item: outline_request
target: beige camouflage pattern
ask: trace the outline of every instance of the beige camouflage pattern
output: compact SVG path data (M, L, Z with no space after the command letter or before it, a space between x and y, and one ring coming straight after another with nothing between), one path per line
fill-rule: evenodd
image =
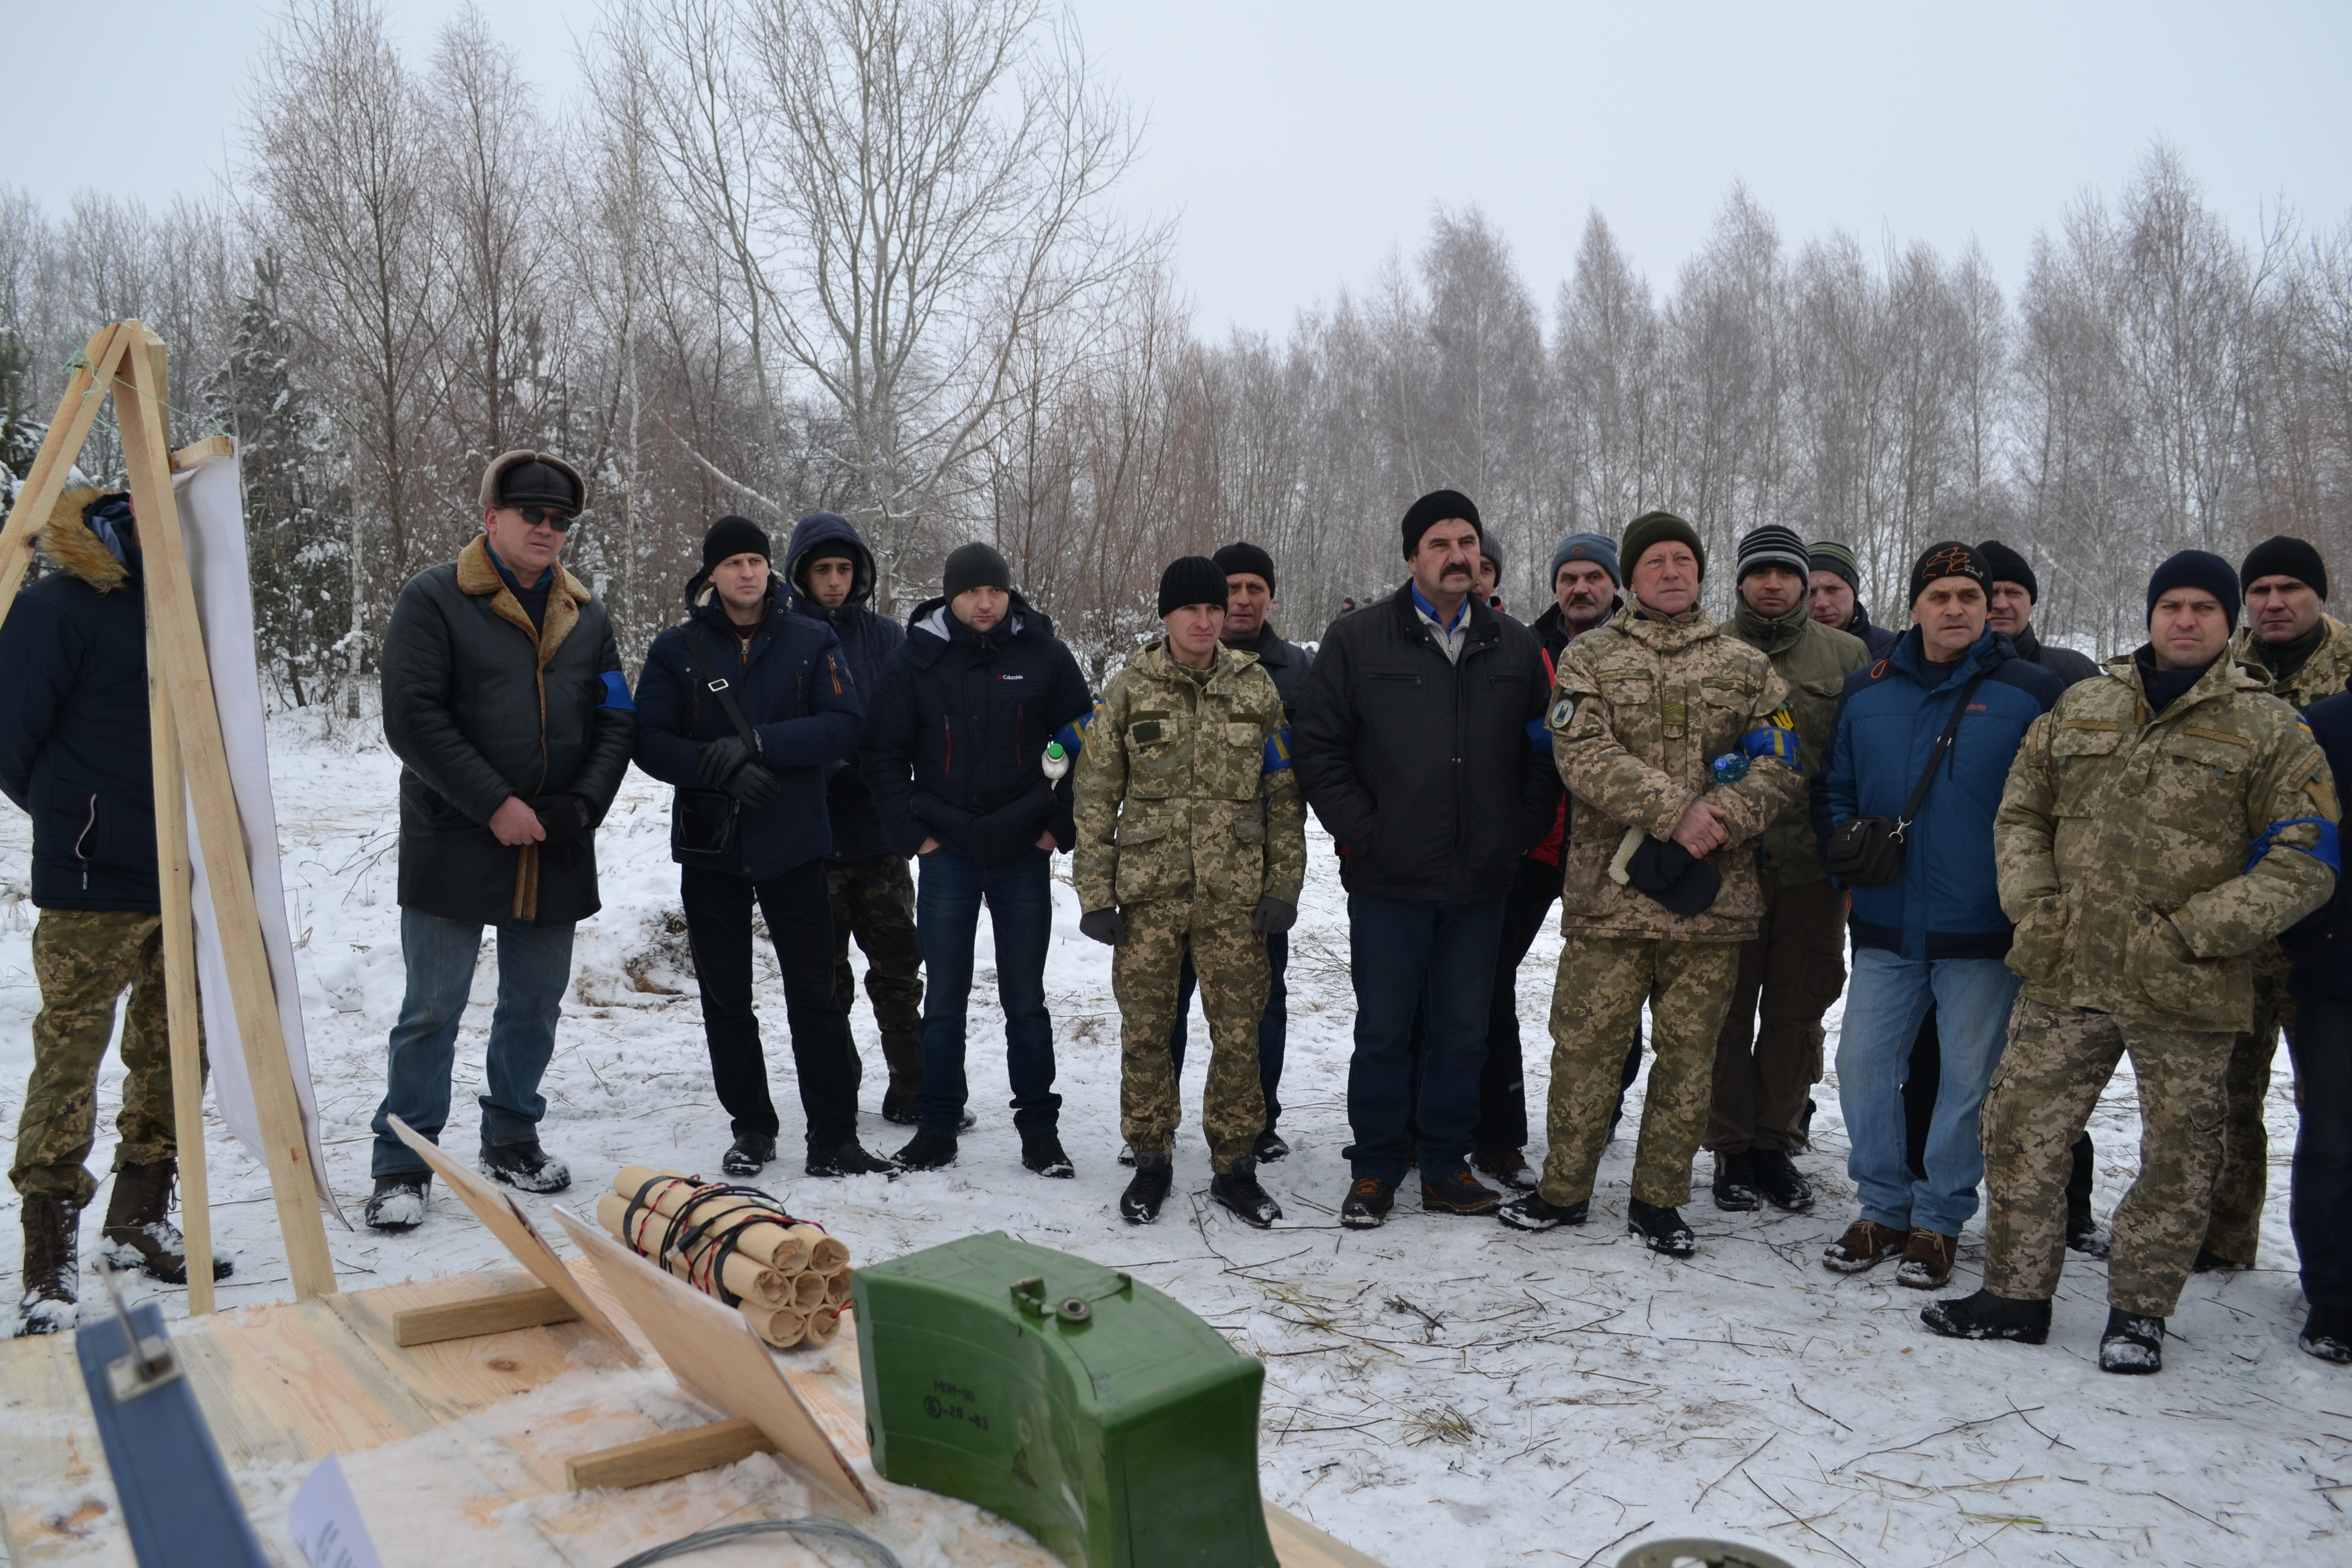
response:
M2022 996L2052 1006L2097 1009L2152 1026L2237 1034L2252 1025L2259 956L2283 931L2326 901L2335 875L2307 850L2319 841L2315 826L2286 829L2249 872L2250 846L2273 823L2305 817L2337 818L2336 793L2323 754L2292 709L2222 658L2160 716L2151 719L2132 657L2109 661L2106 677L2073 685L2028 731L2008 779L1993 833L2002 906L2017 928L2008 963L2023 980Z
M2268 1145L2264 1111L2281 1031L2294 1035L2294 1005L2285 984L2293 963L2274 942L2256 952L2256 1004L2252 1029L2234 1038L2226 1077L2227 1109L2221 1164L2215 1184L2205 1246L2221 1258L2251 1267L2258 1258L2261 1220L2268 1182Z
M1757 935L1762 907L1752 841L1806 793L1800 773L1773 760L1759 761L1736 785L1712 785L1707 770L1714 758L1738 750L1741 735L1771 724L1789 700L1789 689L1765 655L1728 636L1701 609L1668 618L1632 603L1606 625L1575 637L1559 658L1548 720L1559 773L1576 799L1563 873L1562 931L1572 936L1664 937L1685 942L1734 943ZM1701 795L1724 811L1728 841L1711 857L1722 874L1722 888L1712 908L1694 917L1676 917L1646 895L1612 880L1606 871L1626 827L1636 825L1664 839Z
M1123 905L1126 941L1113 952L1113 983L1121 1019L1121 1133L1138 1152L1170 1152L1181 1118L1181 1093L1168 1044L1176 1018L1180 966L1190 944L1212 1042L1202 1118L1215 1173L1226 1173L1235 1160L1248 1155L1266 1120L1259 1072L1256 1032L1272 978L1264 936L1251 931L1247 919L1201 901L1175 899Z
M31 950L43 1005L32 1026L33 1065L19 1121L11 1181L21 1195L58 1197L79 1210L93 1195L97 1184L83 1164L96 1142L95 1094L100 1067L113 1030L117 1002L127 986L131 995L124 1015L121 1051L126 1071L113 1168L171 1160L177 1152L159 915L139 911L48 910L39 914Z
M2132 1057L2143 1123L2140 1173L2114 1214L2108 1301L2126 1312L2168 1319L2173 1314L2206 1229L2210 1194L2221 1162L2226 1070L2232 1033L2179 1029L2021 997L2013 1008L2009 1040L1981 1111L1988 1194L1986 1288L2011 1300L2049 1300L2055 1292L2064 1259L2065 1185L2071 1168L2071 1150L2125 1051Z
M2229 649L2233 659L2255 678L2267 684L2272 692L2299 710L2319 700L2344 690L2352 674L2352 626L2323 613L2321 620L2327 629L2327 637L2294 674L2283 679L2274 679L2256 651L2252 626L2240 627Z
M1743 604L1727 627L1731 636L1766 654L1789 688L1787 707L1801 740L1799 761L1805 779L1818 777L1824 764L1846 676L1870 663L1867 646L1858 637L1811 620L1802 603L1790 615L1769 621ZM1766 882L1784 888L1821 882L1828 878L1803 793L1783 810L1763 835L1761 876Z
M1651 1010L1653 1058L1645 1091L1632 1185L1632 1196L1654 1205L1677 1207L1690 1200L1692 1163L1710 1114L1714 1047L1728 1008L1738 971L1738 948L1724 943L1601 935L1570 929L1559 960L1549 1023L1554 1047L1547 1116L1549 1145L1538 1190L1548 1203L1563 1206L1590 1198L1620 1085L1626 1042L1637 1030L1645 1001Z
M1262 895L1296 904L1306 874L1305 804L1294 770L1265 772L1265 745L1285 727L1279 692L1254 655L1220 645L1207 671L1195 671L1168 658L1163 638L1143 647L1109 682L1088 724L1074 776L1075 882L1084 911L1168 899L1202 900L1246 922Z

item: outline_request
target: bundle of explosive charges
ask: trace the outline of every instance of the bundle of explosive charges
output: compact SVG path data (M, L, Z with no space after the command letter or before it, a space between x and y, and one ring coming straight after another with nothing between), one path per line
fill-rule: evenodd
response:
M825 1344L838 1332L840 1314L850 1301L853 1273L848 1248L817 1224L791 1216L774 1198L758 1190L635 1164L621 1170L597 1205L597 1222L639 1255L739 1310L761 1340L777 1348Z

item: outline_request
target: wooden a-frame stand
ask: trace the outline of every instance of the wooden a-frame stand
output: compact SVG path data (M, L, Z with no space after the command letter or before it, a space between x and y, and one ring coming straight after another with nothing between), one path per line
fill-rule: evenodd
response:
M163 412L167 379L165 344L139 321L130 319L103 328L89 339L0 536L0 621L12 606L37 535L53 510L105 397L112 395L142 552L163 942L190 1311L210 1312L215 1301L203 1120L189 822L193 811L218 923L232 1005L263 1139L276 1210L298 1301L336 1291L313 1168L283 1037L171 478L173 470L230 451L226 438L215 437L175 454L169 450Z

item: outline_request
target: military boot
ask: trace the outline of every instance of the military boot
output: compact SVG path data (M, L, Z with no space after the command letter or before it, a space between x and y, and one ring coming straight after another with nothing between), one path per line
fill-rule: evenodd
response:
M1212 1198L1244 1223L1256 1228L1267 1228L1283 1215L1277 1204L1257 1180L1255 1160L1245 1157L1234 1161L1227 1173L1213 1176L1210 1191Z
M922 1074L921 1050L918 1033L885 1030L881 1038L882 1050L888 1071L888 1084L882 1102L881 1114L886 1121L898 1125L916 1126L920 1117L916 1102Z
M26 1196L22 1204L25 1238L19 1335L50 1334L72 1329L77 1321L78 1237L79 1209L54 1196Z
M185 1284L188 1276L183 1232L168 1221L169 1204L177 1169L175 1158L145 1164L124 1165L117 1173L101 1233L109 1258L117 1268L139 1267L153 1278L173 1284ZM229 1260L216 1256L212 1261L214 1279L226 1278L234 1268Z
M2166 1334L2166 1319L2130 1313L2122 1309L2111 1307L2110 1317L2102 1335L2098 1363L2103 1372L2131 1375L2147 1375L2161 1371L2162 1343Z
M1121 1197L1118 1207L1121 1217L1133 1226L1155 1223L1172 1185L1172 1159L1167 1152L1146 1151L1133 1155L1135 1173Z

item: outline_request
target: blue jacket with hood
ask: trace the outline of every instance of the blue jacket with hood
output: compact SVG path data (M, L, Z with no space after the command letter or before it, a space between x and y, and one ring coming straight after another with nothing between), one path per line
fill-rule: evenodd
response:
M1933 684L1916 626L1900 636L1892 652L1850 675L1842 693L1827 756L1811 797L1815 826L1824 847L1835 825L1861 816L1899 818L1960 695L1979 673L1984 677L1908 832L1901 874L1889 885L1852 888L1851 932L1854 947L1892 951L1907 959L1992 959L2007 954L2013 931L1999 900L1992 829L2011 766L2029 725L2053 704L2066 684L2053 672L2019 656L2007 637L1987 630L1945 679Z
M886 662L906 639L905 628L870 608L877 577L874 557L852 522L839 515L821 511L803 518L795 525L787 547L783 571L789 607L796 614L830 625L840 640L841 652L860 691L869 696L877 689ZM835 860L851 860L895 853L859 768L854 761L832 770L827 790ZM827 609L807 593L803 569L814 557L846 553L855 564L850 596L838 608Z

